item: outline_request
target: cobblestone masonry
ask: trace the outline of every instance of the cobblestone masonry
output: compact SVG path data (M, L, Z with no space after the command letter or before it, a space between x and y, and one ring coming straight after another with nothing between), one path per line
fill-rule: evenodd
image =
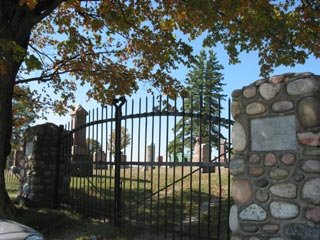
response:
M230 165L230 170L233 177L233 185L232 190L235 203L231 208L229 221L232 232L232 240L256 240L275 239L280 240L297 239L320 240L320 77L311 73L289 73L257 81L242 89L233 91L232 114L235 121L232 132L232 140L235 153Z
M24 138L25 144L24 150L25 158L24 166L21 166L24 173L24 180L21 185L28 183L29 187L28 199L30 200L29 204L38 207L53 207L55 198L55 186L57 161L60 160L60 172L64 169L66 164L60 156L61 142L61 138L64 133L61 128L51 123L45 123L47 124L37 125L26 130ZM63 187L68 186L70 181L70 176L62 173L59 182L58 190L57 194L60 194Z

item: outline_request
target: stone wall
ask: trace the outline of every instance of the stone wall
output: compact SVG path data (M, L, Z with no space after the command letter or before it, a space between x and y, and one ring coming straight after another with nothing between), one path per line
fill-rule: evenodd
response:
M24 150L25 160L21 168L21 174L23 178L22 187L24 188L23 197L27 198L29 205L40 207L53 207L57 198L57 194L59 194L59 188L61 191L64 184L68 185L68 176L63 174L60 175L64 177L59 177L59 183L57 186L57 166L60 166L59 169L64 169L64 163L60 155L62 137L63 133L62 128L50 123L39 125L27 129L24 136ZM60 164L56 164L58 160Z
M232 94L233 99L232 106L232 114L235 121L232 132L232 141L235 154L230 163L230 171L233 176L232 193L235 204L231 207L229 224L232 231L232 240L248 239L252 240L267 239L274 240L297 239L320 240L320 100L320 77L309 73L291 73L260 80L240 90L235 90Z

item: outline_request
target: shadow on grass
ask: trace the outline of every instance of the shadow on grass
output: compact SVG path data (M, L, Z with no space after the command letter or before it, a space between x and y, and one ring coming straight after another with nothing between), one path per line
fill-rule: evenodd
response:
M222 197L220 202L218 197L196 191L178 191L174 192L169 189L166 193L156 194L149 198L151 191L150 189L135 189L130 191L130 189L124 189L122 192L124 197L122 200L122 207L123 211L121 212L123 225L127 227L129 222L136 226L152 228L159 232L170 232L175 234L175 236L194 236L194 239L215 239L215 237L222 239L227 239L228 225L228 199ZM93 189L71 189L70 194L65 203L75 212L80 213L84 216L107 222L113 222L114 196L113 190L99 189L99 191L93 191ZM105 194L104 197L100 196L101 191Z
M64 210L40 209L18 208L18 214L15 220L39 231L43 234L46 240L55 240L53 239L62 240L74 239L83 240L89 239L94 236L98 239L102 239L106 240L119 239L128 240L133 238L138 235L140 229L131 227L125 229L115 228L112 224L96 222L82 216L76 215Z

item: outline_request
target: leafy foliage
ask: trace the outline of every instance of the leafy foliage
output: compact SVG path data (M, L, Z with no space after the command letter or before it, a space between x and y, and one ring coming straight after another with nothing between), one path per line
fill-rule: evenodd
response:
M258 51L261 65L261 74L266 75L279 65L292 65L304 62L310 54L320 58L319 29L320 10L319 3L312 1L254 1L250 0L238 1L233 0L215 1L141 1L86 1L72 0L66 1L20 0L19 5L27 8L26 10L40 15L32 33L26 57L17 79L17 83L27 82L35 80L46 83L44 87L54 89L55 94L60 93L61 100L53 101L56 111L61 111L74 100L73 94L78 79L81 85L91 85L87 95L103 103L111 101L115 95L131 94L139 88L138 81L149 82L150 86L174 97L183 87L170 73L180 63L188 66L195 60L188 40L193 40L205 33L204 46L212 47L221 42L229 54L231 63L237 63L239 52ZM36 77L28 78L30 72L36 73Z
M13 126L12 142L13 148L18 149L21 144L23 134L27 127L34 123L36 119L43 117L40 113L43 106L39 99L34 96L36 92L29 90L31 89L27 87L23 87L15 86L14 90L13 109Z
M217 60L216 56L211 50L208 54L204 51L201 51L190 71L188 74L186 90L187 97L184 99L184 103L181 110L187 113L198 113L203 117L199 118L185 117L180 119L173 130L174 131L175 139L169 143L168 150L171 153L182 153L186 147L193 150L193 146L196 142L196 138L200 138L202 143L207 143L213 146L219 146L218 139L224 136L219 135L218 125L219 123L219 117L221 109L219 105L219 98L221 102L225 97L221 94L224 83L222 83L223 77L221 71L223 67Z

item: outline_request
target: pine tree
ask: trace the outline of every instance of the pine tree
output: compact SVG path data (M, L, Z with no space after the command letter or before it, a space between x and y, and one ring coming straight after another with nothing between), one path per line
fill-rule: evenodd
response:
M223 79L223 74L221 73L223 66L219 63L215 54L213 51L208 51L208 55L205 51L201 51L187 76L186 85L186 93L187 97L183 100L184 103L180 110L186 113L197 113L201 115L201 118L193 117L186 117L182 118L177 122L176 127L172 129L175 134L175 140L170 141L168 148L169 153L174 153L175 154L184 152L184 149L190 149L192 151L198 137L201 143L206 143L212 146L218 147L219 136L218 132L219 100L222 101L226 97L222 95ZM225 138L221 135L220 133L220 138Z

